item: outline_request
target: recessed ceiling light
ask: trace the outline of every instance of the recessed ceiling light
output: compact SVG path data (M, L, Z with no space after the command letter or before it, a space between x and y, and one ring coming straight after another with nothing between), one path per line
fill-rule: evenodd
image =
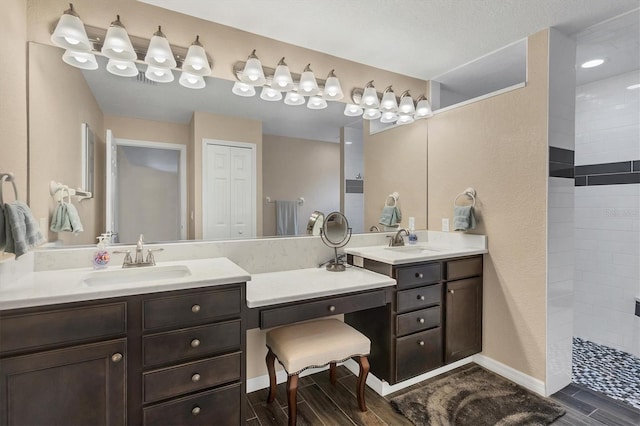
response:
M582 63L581 67L584 68L591 68L596 67L603 64L605 62L604 59L593 59Z
M640 89L640 83L638 84L634 84L627 87L625 88L629 90Z

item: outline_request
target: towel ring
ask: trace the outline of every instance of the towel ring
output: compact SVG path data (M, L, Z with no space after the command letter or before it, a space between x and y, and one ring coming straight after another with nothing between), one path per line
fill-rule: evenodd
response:
M472 199L472 205L475 209L476 199L476 191L474 188L470 187L468 188L467 188L461 193L456 196L453 203L454 207L457 207L456 203L458 199L462 196L466 196Z
M15 196L15 200L17 201L19 199L18 194L17 188L12 174L10 173L6 173L8 174L2 174L0 178L0 205L4 204L3 198L3 194L2 190L5 182L9 182L12 184Z

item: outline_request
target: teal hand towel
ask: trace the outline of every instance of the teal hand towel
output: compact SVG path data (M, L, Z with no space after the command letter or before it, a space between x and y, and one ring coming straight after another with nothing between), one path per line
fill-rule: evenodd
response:
M475 228L476 224L476 220L473 206L469 205L470 206L454 206L454 221L453 225L454 231L466 231Z
M396 206L384 206L379 220L379 224L386 226L392 227L396 227L400 224L402 217L400 209Z
M30 249L42 244L44 240L37 223L29 207L25 204L19 201L5 204L4 209L7 243L5 249L6 252L15 254L17 258L24 254Z
M79 215L75 206L71 203L67 203L67 214L70 226L73 233L76 234L83 232L83 227Z

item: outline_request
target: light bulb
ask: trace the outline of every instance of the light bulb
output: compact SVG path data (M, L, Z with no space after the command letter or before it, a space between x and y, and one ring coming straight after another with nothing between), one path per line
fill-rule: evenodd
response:
M86 57L76 56L76 61L78 61L80 63L84 63L88 62L88 59Z
M126 65L122 64L118 64L114 66L120 70L124 70L128 67Z
M65 36L64 38L66 42L70 44L75 46L75 45L79 44L79 40L76 39L68 36Z

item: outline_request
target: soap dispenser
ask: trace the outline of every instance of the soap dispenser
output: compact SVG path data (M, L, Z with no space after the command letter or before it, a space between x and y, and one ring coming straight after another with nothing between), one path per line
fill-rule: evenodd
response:
M413 217L409 217L408 224L408 238L409 244L414 244L418 241L417 235L415 232L415 218Z
M101 234L101 236L97 237L98 241L93 257L93 265L94 269L103 269L107 267L110 260L110 254L108 250L108 244L109 234Z

